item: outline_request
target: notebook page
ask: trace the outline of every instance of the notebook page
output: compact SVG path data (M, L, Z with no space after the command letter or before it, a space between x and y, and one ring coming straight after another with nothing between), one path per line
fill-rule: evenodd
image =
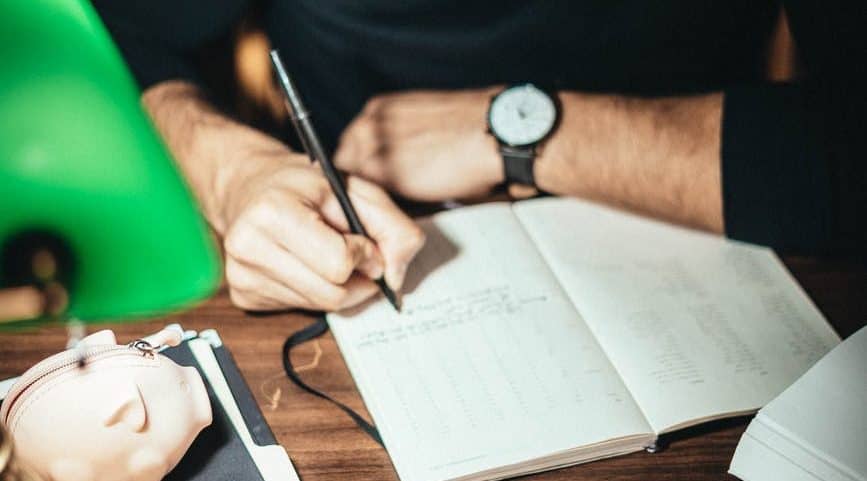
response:
M402 480L448 480L589 444L639 434L645 438L651 433L649 425L583 322L533 246L507 204L490 204L443 213L421 223L428 235L427 244L411 268L405 291L403 313L399 315L382 299L355 311L327 317L341 350Z
M770 249L749 245L635 216L578 199L555 198L518 203L514 209L529 233L657 432L662 432L711 417L755 410L774 398L839 341L838 337Z

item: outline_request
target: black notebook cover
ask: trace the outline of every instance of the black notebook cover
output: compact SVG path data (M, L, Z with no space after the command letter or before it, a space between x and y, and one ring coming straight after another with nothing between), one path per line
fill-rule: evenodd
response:
M213 423L201 432L177 467L165 477L163 481L264 481L250 455L240 439L220 402L188 345L185 341L179 346L165 350L161 353L183 366L193 366L199 371L205 383L211 402L213 413ZM266 422L249 388L243 379L231 355L224 346L213 348L214 353L238 406L254 440L260 446L277 444L274 436Z

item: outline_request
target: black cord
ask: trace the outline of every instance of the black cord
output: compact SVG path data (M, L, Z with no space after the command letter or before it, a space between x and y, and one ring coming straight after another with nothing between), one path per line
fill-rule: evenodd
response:
M285 373L297 386L311 394L326 400L334 404L343 411L363 430L376 442L384 447L380 434L374 425L365 420L362 416L352 409L322 392L306 384L299 376L291 362L290 354L292 349L297 346L321 336L327 332L329 328L325 316L320 316L314 323L290 335L284 343L282 351L282 360Z

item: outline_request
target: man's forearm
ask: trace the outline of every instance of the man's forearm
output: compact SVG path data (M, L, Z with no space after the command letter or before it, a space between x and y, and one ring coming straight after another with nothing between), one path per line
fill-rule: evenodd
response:
M228 216L225 210L231 203L226 200L235 190L244 188L238 181L249 175L260 175L270 169L278 169L290 160L290 150L282 143L263 133L230 119L213 108L195 85L180 81L167 81L151 87L142 95L142 101L194 192L209 222L220 234L224 233Z
M555 194L580 196L622 206L658 217L719 233L724 231L720 166L720 146L722 94L652 99L571 93L562 93L563 115L558 131L542 148L535 167L537 184L544 190Z

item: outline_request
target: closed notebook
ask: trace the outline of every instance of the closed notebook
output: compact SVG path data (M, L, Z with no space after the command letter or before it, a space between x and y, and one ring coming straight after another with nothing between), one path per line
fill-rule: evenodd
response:
M427 243L410 270L400 315L381 298L356 309L327 316L329 325L402 481L488 480L511 477L641 450L654 444L660 435L706 421L754 412L782 391L839 342L839 338L771 250L643 218L576 199L548 198L509 204L488 204L441 213L420 222L427 234Z
M179 346L166 349L161 353L183 366L193 366L200 372L207 388L213 411L213 423L201 432L177 467L164 480L172 481L298 481L297 476L291 463L283 448L278 444L230 353L220 340L215 331L205 331L200 336L184 342Z
M747 428L738 445L729 472L745 481L867 481L867 327L863 327L813 366L807 373L761 410Z

